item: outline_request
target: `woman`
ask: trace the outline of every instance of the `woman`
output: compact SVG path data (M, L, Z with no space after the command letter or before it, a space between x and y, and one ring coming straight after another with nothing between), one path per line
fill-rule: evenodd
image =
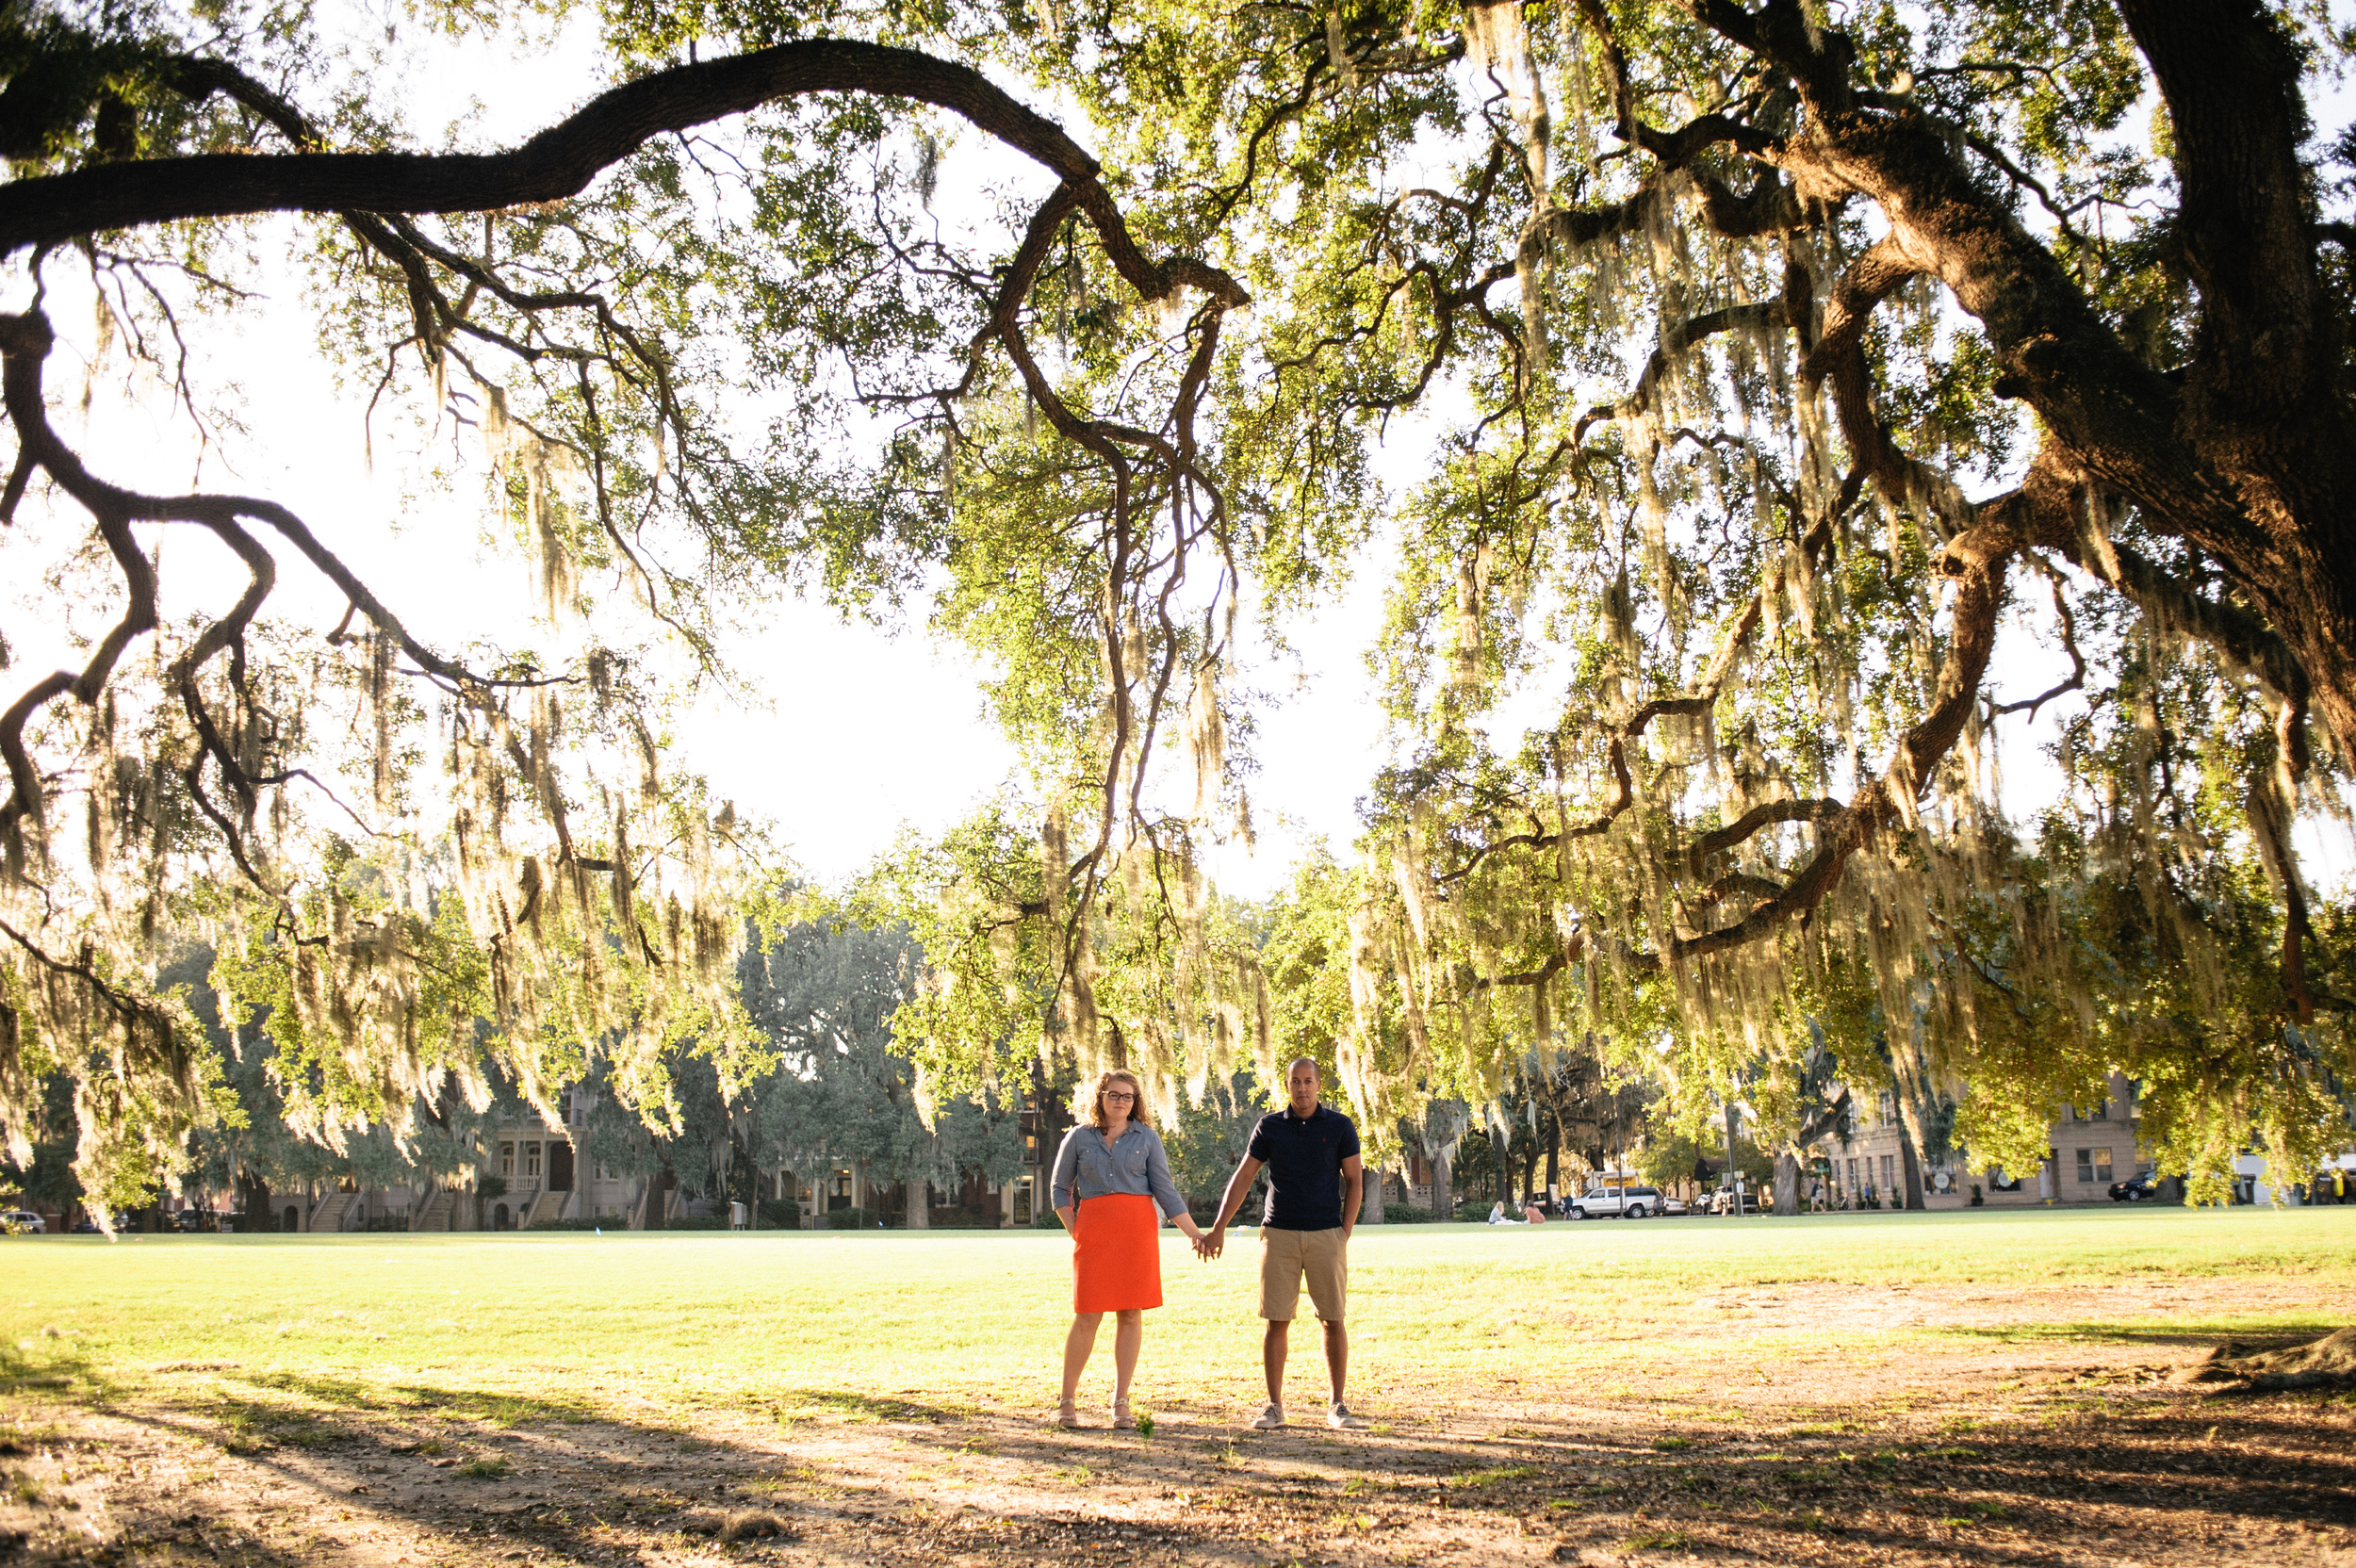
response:
M1074 1127L1061 1144L1054 1169L1052 1192L1055 1210L1074 1240L1074 1320L1067 1338L1057 1425L1067 1429L1081 1427L1074 1399L1104 1313L1117 1315L1112 1423L1117 1429L1134 1427L1127 1397L1141 1344L1142 1312L1162 1305L1157 1233L1161 1217L1171 1218L1198 1246L1204 1238L1171 1179L1163 1144L1147 1123L1139 1081L1128 1071L1115 1070L1099 1077L1088 1121Z

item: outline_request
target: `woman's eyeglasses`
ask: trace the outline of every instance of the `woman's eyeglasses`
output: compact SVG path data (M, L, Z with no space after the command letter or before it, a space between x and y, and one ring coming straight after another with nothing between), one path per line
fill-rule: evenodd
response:
M1108 1102L1133 1102L1137 1097L1134 1093L1126 1092L1108 1092L1102 1097Z

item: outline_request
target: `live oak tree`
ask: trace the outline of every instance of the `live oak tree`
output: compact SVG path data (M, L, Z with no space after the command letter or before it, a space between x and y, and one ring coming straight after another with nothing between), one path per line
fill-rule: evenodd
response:
M706 4L541 13L598 33L605 74L581 109L509 150L416 152L384 83L330 50L311 11L26 7L6 24L0 246L24 270L0 340L16 461L0 514L36 496L88 540L57 580L112 607L78 667L24 677L7 709L0 1103L20 1139L43 1072L74 1078L87 1170L134 1188L162 1168L205 1088L186 1014L151 984L154 932L206 923L313 1076L316 1126L402 1119L419 1093L480 1084L486 1057L537 1096L597 1067L650 1122L676 1119L667 1064L701 1052L727 1095L764 1064L730 983L760 841L666 753L659 646L722 672L732 614L789 586L920 612L995 662L994 703L1031 767L1016 797L879 878L932 959L900 1033L922 1037L928 1095L987 1086L1029 1053L1138 1066L1160 1102L1284 1049L1264 945L1200 869L1208 838L1250 836L1248 609L1279 642L1286 614L1396 545L1381 671L1403 755L1370 783L1362 862L1328 916L1348 954L1336 1075L1381 1148L1439 1102L1495 1106L1512 1074L1589 1038L1693 1099L1742 1086L1773 1138L1798 1136L1808 1052L1893 1090L1920 1145L1944 1095L1975 1155L2023 1165L2052 1107L2128 1071L2168 1159L2210 1169L2253 1138L2301 1159L2345 1123L2347 915L2307 890L2292 825L2339 807L2356 726L2356 589L2340 143L2314 134L2301 95L2345 51L2320 20L2240 0L1816 9L1796 0L1120 7ZM404 418L479 434L497 519L539 553L549 614L458 651L426 645L316 524L261 498L136 495L59 432L45 280L76 270L146 351L231 327L254 245L314 280L322 344ZM154 539L178 529L240 563L245 588L182 625L160 617ZM2033 821L2008 821L1996 772L2004 733L2047 713L2064 792ZM960 138L1005 150L995 226L944 227L928 214ZM315 628L272 613L282 568L328 580L350 612ZM1403 493L1377 483L1373 446L1412 425L1433 455ZM1990 678L2003 630L2055 673L2019 695ZM497 41L519 17L426 5L412 22Z

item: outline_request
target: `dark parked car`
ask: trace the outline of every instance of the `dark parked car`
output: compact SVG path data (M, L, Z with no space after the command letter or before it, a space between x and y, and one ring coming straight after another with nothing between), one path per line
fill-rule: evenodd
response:
M2158 1197L2155 1176L2150 1173L2145 1173L2110 1184L2107 1195L2114 1202L2151 1200Z

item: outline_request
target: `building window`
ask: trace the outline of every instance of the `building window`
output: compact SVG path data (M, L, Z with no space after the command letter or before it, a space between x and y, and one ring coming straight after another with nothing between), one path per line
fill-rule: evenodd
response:
M511 1141L502 1141L499 1146L499 1174L504 1178L513 1178L515 1174L515 1145Z
M2076 1152L2077 1178L2081 1184L2109 1184L2112 1180L2112 1151L2107 1148L2081 1148Z
M1893 1175L1894 1156L1886 1154L1880 1157L1881 1167L1881 1187L1885 1197L1895 1191Z
M526 1162L525 1174L528 1179L536 1178L541 1174L542 1146L539 1142L530 1142L524 1146Z
M1847 1160L1847 1192L1853 1199L1862 1194L1859 1184L1858 1161L1853 1157Z

